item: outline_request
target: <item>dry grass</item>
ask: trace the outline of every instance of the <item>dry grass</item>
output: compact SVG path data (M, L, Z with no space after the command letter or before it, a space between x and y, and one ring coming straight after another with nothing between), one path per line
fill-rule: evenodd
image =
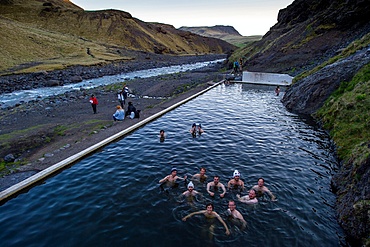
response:
M0 4L0 40L1 44L0 57L0 75L17 72L27 72L57 68L63 68L67 66L78 64L88 65L117 60L132 59L116 52L118 48L122 49L171 54L193 54L226 53L233 49L233 46L222 40L216 40L195 35L186 35L172 26L158 23L146 23L132 17L129 13L115 10L85 11L68 1L52 0L45 1L41 0L12 0L13 4ZM87 54L87 48L90 48L91 55ZM33 65L37 63L37 68ZM110 48L115 46L117 49Z
M48 70L64 68L68 66L77 64L88 65L99 63L103 61L111 61L125 58L112 53L104 46L93 42L87 41L72 35L51 32L40 29L9 20L4 19L0 19L0 28L2 35L0 35L0 42L5 49L0 49L0 57L1 61L0 68L0 74L5 74L21 65L25 69L15 69L19 72L30 72L42 70ZM89 48L93 56L87 55L87 48Z

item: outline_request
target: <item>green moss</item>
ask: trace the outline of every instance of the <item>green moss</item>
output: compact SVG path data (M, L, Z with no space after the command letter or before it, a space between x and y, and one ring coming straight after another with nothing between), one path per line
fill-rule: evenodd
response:
M0 171L1 171L5 168L6 164L3 160L1 163L0 161Z
M11 173L14 170L21 166L26 164L28 162L25 160L19 160L21 161L12 162L6 163L8 162L2 161L0 163L0 176L4 176Z
M356 99L357 101L361 101L366 99L366 94L358 94L356 97Z
M339 54L338 55L331 58L327 61L321 64L313 69L309 71L306 71L296 76L293 80L293 84L298 81L320 70L326 66L334 63L339 60L347 57L353 54L357 51L366 47L370 44L370 33L369 33L365 35L360 39L353 42L349 45Z
M330 133L338 148L337 151L340 158L344 160L350 160L356 165L358 165L365 161L369 156L370 150L368 147L368 143L370 139L370 63L361 69L353 78L351 81L341 83L340 87L330 96L323 106L314 116L322 121L324 127L330 130Z
M35 126L25 129L14 131L10 133L6 134L0 135L0 142L4 142L14 138L15 137L26 135L26 134L39 129L44 129L46 125L39 125Z
M68 128L67 126L59 125L60 126L56 126L54 129L54 133L57 135L61 136L65 136L65 133Z
M121 82L117 83L111 84L104 86L104 90L107 91L114 91L114 92L122 90L122 89L124 82Z

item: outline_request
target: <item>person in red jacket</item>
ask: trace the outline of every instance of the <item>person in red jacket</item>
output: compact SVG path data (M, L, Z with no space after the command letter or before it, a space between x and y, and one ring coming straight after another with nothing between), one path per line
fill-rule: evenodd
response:
M94 114L98 113L97 112L97 109L98 101L94 94L92 96L91 94L90 102L92 106Z

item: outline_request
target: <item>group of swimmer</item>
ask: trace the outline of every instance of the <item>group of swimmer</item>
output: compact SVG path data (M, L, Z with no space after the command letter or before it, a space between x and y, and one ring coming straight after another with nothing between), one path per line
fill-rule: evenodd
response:
M245 190L244 182L240 178L240 174L238 170L233 171L233 177L229 180L226 187L220 181L220 177L216 175L213 177L213 181L207 183L206 190L211 197L215 197L217 192L220 198L224 198L226 193L229 191L237 191L236 198L241 202L247 204L254 204L258 203L258 197L262 196L265 193L269 195L272 201L276 201L276 197L264 184L264 179L259 177L257 184L252 187L248 192L248 195L241 196L239 193ZM186 197L190 202L196 196L202 194L196 190L193 181L196 182L205 183L207 179L206 170L203 166L199 173L194 175L191 180L187 185L187 190L180 195ZM225 234L229 235L230 233L228 226L218 213L214 212L214 207L212 203L208 203L205 210L196 211L189 214L182 218L184 222L190 217L197 214L203 214L208 219L215 219L219 220L226 230ZM231 220L241 223L241 228L245 228L247 223L241 213L236 208L236 204L234 200L229 200L227 213ZM171 173L159 181L160 185L166 183L169 187L173 187L176 183L177 180L183 180L186 184L187 176L181 177L177 175L177 169L172 167ZM212 224L209 228L211 236L213 233L214 225Z
M191 129L190 128L190 132L194 138L195 136L196 138L197 132L199 136L200 135L203 133L204 133L204 131L201 126L201 124L197 123L193 123Z
M189 131L194 138L197 136L197 133L199 136L204 133L204 131L201 126L201 124L197 123L193 123L191 129ZM166 137L166 134L164 130L162 129L161 129L158 136L160 140L160 142L164 142Z

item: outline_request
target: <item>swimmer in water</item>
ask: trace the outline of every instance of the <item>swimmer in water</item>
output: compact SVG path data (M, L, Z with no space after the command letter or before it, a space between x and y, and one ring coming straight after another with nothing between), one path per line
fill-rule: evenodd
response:
M228 189L240 189L241 191L244 190L244 183L240 178L240 173L237 171L239 170L235 170L233 174L233 178L228 182Z
M197 124L197 131L200 136L202 133L204 133L204 130L202 129L201 124Z
M183 196L188 197L192 196L193 197L197 195L198 194L200 193L195 190L194 189L194 184L191 182L189 182L188 187L187 185L188 190L182 193Z
M252 187L252 189L256 191L257 192L259 196L265 193L265 192L270 196L272 201L276 201L276 197L273 194L264 184L264 180L263 178L259 178L258 180L258 184Z
M194 180L198 180L200 182L204 183L206 181L207 177L208 176L204 174L206 174L206 168L202 167L200 168L200 172L199 174L195 174L192 178Z
M276 96L279 96L280 91L280 87L278 85L275 89L275 92Z
M219 191L220 187L222 189L223 193L220 194L221 199L222 198L224 197L226 193L226 189L224 185L223 184L219 182L219 176L214 176L214 180L213 181L208 183L207 186L207 191L212 197L214 196L216 191ZM212 192L211 190L212 188Z
M246 227L247 223L244 219L241 213L237 210L236 209L236 205L234 201L232 200L231 199L228 203L228 211L227 209L228 214L232 219L234 221L239 221L242 225L242 227L240 228L244 229Z
M196 137L196 124L194 123L191 128L190 130L190 134L191 133L193 137Z
M162 178L164 179L159 180L159 184L160 182L161 184L165 182L171 185L174 185L177 179L184 180L186 180L187 176L185 174L184 178L179 177L178 175L177 177L177 170L176 168L172 168L171 170L171 174L166 176L166 177Z
M195 123L193 123L192 128L191 126L190 132L194 138L195 137L196 137L197 132L200 136L203 132L204 134L204 131L201 126L201 124Z
M191 182L190 181L187 187L188 189L180 195L180 197L184 196L190 204L191 203L194 201L195 196L199 195L200 197L201 195L201 193L197 192L199 191L194 190L194 184Z
M249 189L249 194L245 196L241 197L240 196L239 194L236 195L239 201L240 201L247 204L254 204L258 203L258 201L256 197L256 193L255 190L251 189L250 191Z
M165 131L163 129L159 131L161 132L159 134L160 142L164 142L164 141L166 137Z
M208 219L213 219L217 218L223 225L225 227L226 231L225 230L226 235L229 235L230 233L228 228L226 224L219 215L214 211L214 207L212 203L208 203L206 206L206 210L202 210L188 214L188 215L182 218L183 221L185 221L190 217L197 214L202 214ZM209 228L211 234L213 235L215 225L213 223Z

